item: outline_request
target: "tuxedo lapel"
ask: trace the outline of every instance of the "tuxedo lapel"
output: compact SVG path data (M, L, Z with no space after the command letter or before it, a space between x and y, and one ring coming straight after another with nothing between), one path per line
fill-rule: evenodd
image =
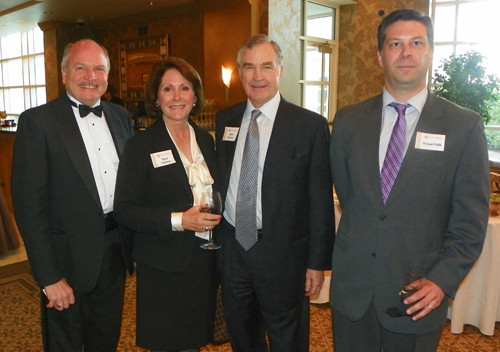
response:
M95 182L90 162L87 153L84 142L82 137L68 98L64 95L57 102L55 115L64 126L58 133L75 168L80 175L83 182L97 204L101 207L101 204L97 188Z
M124 135L125 131L126 132L120 120L122 117L118 116L113 110L109 108L108 103L102 102L104 117L105 118L112 137L117 151L118 157L120 157L122 153L127 140L129 136Z

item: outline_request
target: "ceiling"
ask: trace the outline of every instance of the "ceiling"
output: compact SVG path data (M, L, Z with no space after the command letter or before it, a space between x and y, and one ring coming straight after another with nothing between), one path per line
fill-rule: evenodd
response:
M198 0L155 0L151 1L143 0L33 0L0 0L0 37L2 37L37 27L38 23L49 21L69 22L85 24L97 23L103 21L155 11L169 7L197 1Z

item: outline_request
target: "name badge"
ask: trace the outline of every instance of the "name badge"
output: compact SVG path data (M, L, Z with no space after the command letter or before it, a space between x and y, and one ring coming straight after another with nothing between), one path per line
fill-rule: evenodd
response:
M446 135L417 132L416 140L415 144L415 148L427 150L440 151L444 151Z
M239 131L239 127L225 127L224 135L223 136L222 140L225 141L235 141Z
M161 151L163 152L152 153L150 154L154 168L162 167L176 163L175 158L174 160L173 154L171 150Z

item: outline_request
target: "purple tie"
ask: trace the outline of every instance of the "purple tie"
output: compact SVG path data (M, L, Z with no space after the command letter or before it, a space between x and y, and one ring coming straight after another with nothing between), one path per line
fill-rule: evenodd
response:
M383 200L384 204L386 203L399 171L403 158L406 142L406 132L407 124L405 116L405 111L411 105L407 104L392 103L387 106L394 107L398 113L398 117L394 126L390 139L381 172L380 177L382 189Z

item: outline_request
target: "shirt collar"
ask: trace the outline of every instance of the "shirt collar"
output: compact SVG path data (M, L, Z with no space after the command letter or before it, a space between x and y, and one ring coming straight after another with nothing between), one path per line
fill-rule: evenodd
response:
M273 121L275 119L279 104L281 100L281 96L278 90L276 95L270 100L257 110L260 110L264 116ZM256 109L248 99L247 104L244 116L244 120L248 120L251 116L251 112Z
M69 92L66 92L67 95L70 100L80 105L86 105L80 102L75 98L71 95L70 94ZM97 106L101 104L101 99L100 99L92 106L91 107Z
M389 104L393 102L396 102L404 104L408 103L409 104L420 113L422 112L424 106L428 96L428 90L427 88L423 88L420 92L415 95L406 102L400 102L393 98L391 94L387 91L385 87L384 86L383 95L383 108L384 108Z

